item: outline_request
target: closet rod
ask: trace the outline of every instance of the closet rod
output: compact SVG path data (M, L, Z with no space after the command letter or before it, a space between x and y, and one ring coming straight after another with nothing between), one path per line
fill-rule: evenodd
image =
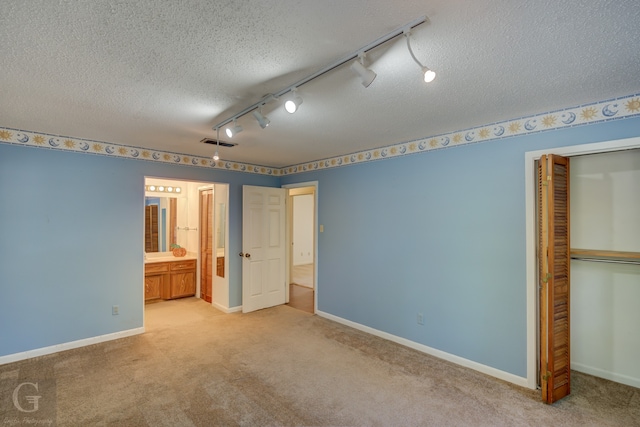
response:
M570 248L570 257L577 260L601 262L621 263L630 264L640 264L640 252L619 251L603 250L592 250L588 249Z
M590 258L576 257L572 256L571 259L575 260L591 262L613 263L620 264L625 264L640 265L640 261L621 260L605 259Z

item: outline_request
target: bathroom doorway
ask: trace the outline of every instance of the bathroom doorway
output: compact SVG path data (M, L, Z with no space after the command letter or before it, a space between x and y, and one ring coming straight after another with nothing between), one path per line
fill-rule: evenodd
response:
M143 243L145 271L143 288L145 305L156 302L165 302L180 298L193 297L202 299L221 311L229 312L228 241L228 184L177 180L166 178L145 177L145 230ZM148 215L147 211L155 212L155 215ZM147 205L156 205L150 210Z

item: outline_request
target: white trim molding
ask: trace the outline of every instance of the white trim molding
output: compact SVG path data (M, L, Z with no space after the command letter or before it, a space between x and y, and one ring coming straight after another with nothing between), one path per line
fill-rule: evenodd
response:
M324 312L320 311L316 311L317 315L367 333L399 344L430 355L479 372L523 387L530 387L527 379L495 368L472 361L431 347L388 333Z
M218 310L228 314L241 311L242 310L242 306L228 307L226 307L216 302L212 302L211 305Z
M50 346L2 356L0 356L0 365L11 363L36 357L73 349L95 344L114 340L127 337L141 334L145 332L144 327L141 327L118 332L69 342Z
M601 378L603 378L615 382L631 386L631 387L640 388L640 378L631 377L631 376L624 375L583 364L571 361L571 368L577 371Z

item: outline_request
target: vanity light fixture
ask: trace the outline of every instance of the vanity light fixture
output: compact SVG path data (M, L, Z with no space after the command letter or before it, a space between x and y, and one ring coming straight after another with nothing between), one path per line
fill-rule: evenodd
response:
M161 186L149 185L144 187L146 191L155 192L181 193L181 187L165 186Z
M412 58L421 68L423 76L424 81L428 83L432 82L436 78L436 73L432 70L425 66L417 59L412 50L410 43L410 27L404 30L404 35L406 39L408 49L410 54Z

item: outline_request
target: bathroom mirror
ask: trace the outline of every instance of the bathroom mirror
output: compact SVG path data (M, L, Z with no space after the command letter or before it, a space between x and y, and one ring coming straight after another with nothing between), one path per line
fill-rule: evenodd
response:
M225 274L224 269L225 243L226 215L226 207L224 203L216 203L215 210L215 222L216 244L216 252L217 262L216 275L223 278Z
M177 199L168 197L145 197L145 252L166 252L171 251L171 244L185 245L178 242L176 230L177 222Z
M218 203L216 207L215 220L216 218L216 234L217 248L220 256L224 256L225 240L225 218L226 208L224 203Z

